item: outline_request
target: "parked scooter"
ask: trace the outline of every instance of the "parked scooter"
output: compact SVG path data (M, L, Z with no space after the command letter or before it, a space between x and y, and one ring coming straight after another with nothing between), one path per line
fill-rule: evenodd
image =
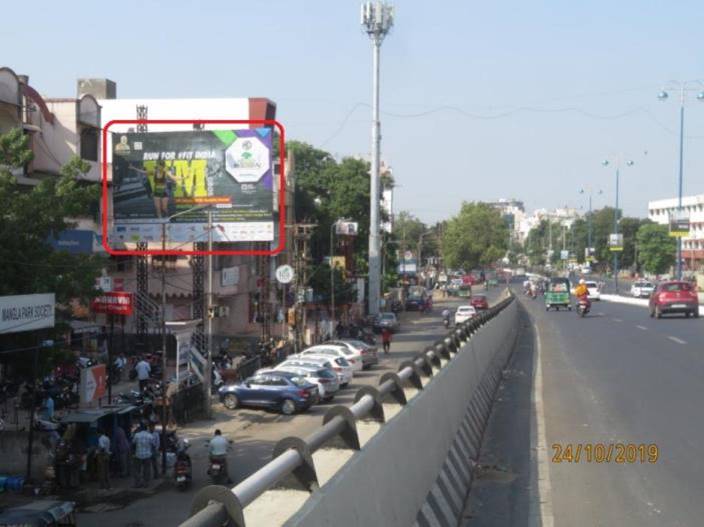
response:
M191 459L187 451L190 446L188 439L183 439L180 443L176 453L176 459L174 467L174 473L176 486L178 490L185 491L190 486L192 479L192 466Z

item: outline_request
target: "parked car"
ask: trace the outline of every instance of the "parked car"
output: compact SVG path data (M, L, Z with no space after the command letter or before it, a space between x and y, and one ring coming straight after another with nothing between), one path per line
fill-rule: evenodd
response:
M353 353L352 357L361 356L362 364L362 369L367 369L379 362L376 345L369 344L363 341L356 339L339 339L341 340L330 341L329 344L338 344L345 347Z
M396 315L392 312L381 312L375 320L374 325L374 330L380 331L385 328L389 329L393 332L398 331L399 327L399 323Z
M353 370L351 364L343 357L315 351L311 353L302 353L298 355L289 356L289 360L293 360L300 359L308 363L316 364L322 367L330 369L337 374L341 389L346 387L353 378Z
M285 361L274 368L278 371L286 371L298 374L313 384L317 385L320 399L324 401L331 401L340 388L338 378L336 373L329 369L320 367L310 363L302 363L306 366L301 366L299 360L297 364L287 361Z
M600 291L598 285L595 281L586 281L585 284L587 288L588 292L588 299L592 301L600 301Z
M266 370L260 370L253 376L242 382L221 387L218 392L220 401L229 409L233 410L241 406L261 407L275 409L286 415L290 415L297 411L304 411L318 400L318 388L302 376L294 372Z
M695 289L691 283L682 281L667 281L659 284L651 296L649 302L650 316L660 318L663 314L672 313L682 313L687 317L692 316L699 318L699 310L698 295Z
M486 295L480 294L476 294L471 297L471 304L477 311L482 310L487 310L489 307L488 301Z
M655 289L654 284L648 281L640 280L633 283L630 292L633 297L640 298L646 298L651 296Z
M304 350L301 354L303 356L320 354L332 357L340 357L345 358L354 372L361 371L363 368L363 359L361 354L356 350L351 350L347 347L333 342L330 342L319 345L313 346Z
M455 316L455 325L462 323L470 319L477 314L476 310L473 306L469 305L465 305L463 306L459 306L456 311Z

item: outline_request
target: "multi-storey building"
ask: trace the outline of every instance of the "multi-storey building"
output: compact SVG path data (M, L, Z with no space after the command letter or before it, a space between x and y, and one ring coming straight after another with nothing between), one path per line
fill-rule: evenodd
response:
M704 194L682 197L681 213L689 219L690 228L689 235L682 239L682 257L687 267L692 268L701 265L704 260ZM670 221L675 219L680 209L677 198L670 198L648 202L648 215L649 219L659 224L668 225Z

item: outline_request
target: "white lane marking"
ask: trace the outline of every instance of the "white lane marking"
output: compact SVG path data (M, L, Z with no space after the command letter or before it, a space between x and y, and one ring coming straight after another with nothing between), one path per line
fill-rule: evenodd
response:
M647 330L648 328L644 326L640 325L636 325L637 328L643 330Z
M550 471L548 456L543 400L544 393L542 379L541 352L542 346L537 324L533 323L536 336L536 351L534 381L534 388L531 395L536 431L535 437L530 439L536 442L534 449L537 455L538 487L538 496L534 497L531 504L534 508L539 502L540 527L554 527L554 522L551 492ZM532 513L531 517L535 519L537 515Z
M621 323L619 322L623 322L623 320L618 318L613 318L613 321Z
M683 340L673 336L668 336L667 338L679 344L685 345L687 342Z

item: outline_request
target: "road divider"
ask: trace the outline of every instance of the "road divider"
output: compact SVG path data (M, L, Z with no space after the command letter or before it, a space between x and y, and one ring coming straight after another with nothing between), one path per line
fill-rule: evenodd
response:
M421 524L444 525L456 523L472 479L472 460L476 458L501 372L515 344L518 321L517 302L508 292L506 297L496 305L454 328L443 338L400 365L398 372L382 374L378 386L364 386L356 393L353 406L333 406L324 416L322 426L305 438L289 437L283 439L274 447L271 461L233 488L210 486L201 489L194 498L191 517L180 527L304 525L314 527L326 525L410 525L417 521Z

